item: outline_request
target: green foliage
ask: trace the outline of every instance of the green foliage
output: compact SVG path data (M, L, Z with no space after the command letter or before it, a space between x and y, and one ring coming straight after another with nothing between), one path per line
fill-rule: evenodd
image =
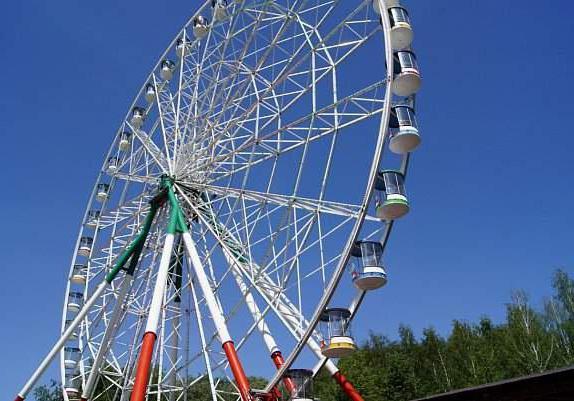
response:
M399 340L393 341L373 333L354 355L340 361L339 366L344 373L355 384L366 400L410 400L448 391L534 373L574 364L574 281L563 270L557 270L553 280L554 296L546 301L542 311L536 311L530 304L527 295L520 290L513 294L511 303L507 304L507 320L501 324L495 324L485 316L477 324L454 320L452 330L447 338L443 338L432 328L425 329L419 341L408 326L399 327ZM316 395L323 401L347 401L327 374L323 373L316 379Z
M63 401L63 397L61 387L55 380L51 380L50 385L43 385L38 387L34 390L33 395L36 401Z

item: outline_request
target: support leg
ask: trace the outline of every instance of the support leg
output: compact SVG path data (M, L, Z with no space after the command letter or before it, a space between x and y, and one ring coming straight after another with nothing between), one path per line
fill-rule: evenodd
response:
M184 232L183 237L187 252L191 260L195 275L205 299L209 310L217 330L217 332L230 365L231 370L240 391L241 397L243 401L250 401L252 400L249 380L246 375L239 360L232 340L226 325L224 317L218 305L206 275L194 242L189 232Z
M166 236L161 259L148 316L145 333L143 337L142 344L138 361L134 385L131 397L131 401L145 401L149 379L151 362L158 329L165 289L169 272L169 265L174 242L174 233L168 232Z
M86 401L91 399L99 374L100 368L111 343L112 337L115 333L122 314L124 303L133 278L132 276L126 275L123 280L114 309L99 349L94 360L90 373L83 390L81 397L81 401Z

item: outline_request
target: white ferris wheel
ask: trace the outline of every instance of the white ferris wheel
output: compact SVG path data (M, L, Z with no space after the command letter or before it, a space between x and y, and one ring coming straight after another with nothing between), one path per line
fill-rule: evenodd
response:
M394 222L410 210L404 187L410 153L420 144L413 101L420 82L408 12L395 0L207 0L201 5L159 58L120 125L100 171L83 218L71 266L62 319L62 335L16 398L22 400L54 357L59 354L64 400L149 400L191 401L197 393L210 400L272 400L284 397L296 400L312 400L312 378L324 367L352 400L362 400L360 393L338 370L336 361L356 350L350 325L367 293L383 287L388 279L381 260Z

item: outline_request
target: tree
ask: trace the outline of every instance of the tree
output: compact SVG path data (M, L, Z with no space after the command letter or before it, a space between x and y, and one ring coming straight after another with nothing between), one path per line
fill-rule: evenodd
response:
M51 380L49 385L43 385L36 388L33 393L34 397L36 401L63 401L62 388L60 384L54 380Z
M554 360L556 348L556 342L554 336L549 333L544 324L544 320L540 314L530 307L528 297L523 291L515 291L512 297L513 302L507 306L507 328L508 332L505 350L511 362L509 367L512 375L519 375L536 373L544 371L555 366Z

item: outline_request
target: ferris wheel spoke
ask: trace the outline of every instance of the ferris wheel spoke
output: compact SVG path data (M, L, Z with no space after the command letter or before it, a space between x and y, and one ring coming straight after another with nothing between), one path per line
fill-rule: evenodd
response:
M231 220L233 229L223 229L223 225L219 225L222 238L224 238L233 231L237 237L243 238L248 245L251 240L251 245L245 246L241 245L242 254L253 263L256 257L250 252L256 247L270 242L270 248L266 251L260 253L260 265L265 267L265 271L269 274L290 271L290 265L297 262L299 258L312 251L317 246L353 222L352 216L344 219L332 227L324 226L320 220L314 221L315 212L301 216L293 221L286 221L280 226L273 228L269 227L269 234L251 239L252 231L246 230L251 222ZM299 220L304 228L316 226L315 235L307 245L301 247L293 252L292 247L294 241L302 235L296 228ZM306 279L334 264L340 255L337 254L326 261L322 254L320 265L315 268L309 268L309 272L302 274L301 279ZM284 236L289 239L281 246L277 247L274 240L282 231L287 232ZM211 206L208 205L200 211L208 213ZM288 235L288 231L292 227L296 229L293 235ZM200 237L207 235L208 227L204 232L200 233ZM274 288L282 288L282 285L274 284ZM209 214L206 219L209 220Z
M130 313L130 308L124 308L124 303L121 299L127 295L128 289L131 285L130 275L126 275L124 279L124 283L118 291L112 289L103 295L102 299L108 296L113 296L117 298L115 302L113 311L108 312L113 316L109 319L104 319L106 329L99 345L96 357L92 366L92 370L87 382L84 393L84 398L88 399L95 383L96 383L99 371L102 367L103 358L107 358L107 366L101 371L104 378L114 381L113 377L121 377L125 373L129 366L129 361L124 367L120 361L125 360L125 356L130 354L128 350L124 351L118 356L112 345L111 336L115 335L114 347L128 345L120 340L124 335L127 336L125 341L130 341L129 336L130 332L135 328L134 340L138 338L139 326L139 320L120 331L120 326L122 322ZM140 264L145 264L145 261L148 256L144 253L141 257ZM101 307L105 314L104 306L110 302L103 301ZM118 382L114 382L120 390L122 387ZM153 253L152 266L157 253ZM135 267L137 260L129 262ZM141 287L131 289L137 293ZM132 298L131 300L132 304L136 298ZM108 370L113 367L112 371ZM96 338L92 338L92 342Z
M291 99L287 100L287 105L282 107L283 112L312 88L338 65L364 43L380 30L379 24L373 24L373 20L364 18L356 20L358 12L367 5L366 0L355 12L350 15L323 38L318 33L318 28L334 7L334 3L328 10L324 10L325 14L319 22L315 24L306 23L300 18L303 35L301 45L288 61L283 71L274 74L275 78L266 85L266 90L258 96L256 100L243 109L242 113L233 118L227 119L228 123L223 132L232 131L232 125L237 125L237 121L242 121L248 118L256 107L259 107L259 103L269 98L269 91L273 96L273 91L280 83L284 84L281 93L288 93ZM349 49L339 57L332 58L329 51L328 40L339 39L350 35L354 39L342 43L338 42L337 50L344 47ZM357 28L359 24L373 25L368 35L359 33ZM325 67L317 67L309 68L307 64L309 58L313 58L314 64L317 60L325 62ZM309 88L304 79L317 71L321 72L318 76L314 76L313 84ZM310 41L312 36L317 36L319 40L315 47ZM315 54L326 53L324 58L316 58ZM286 90L285 84L291 83L293 89ZM282 95L282 106L286 102L286 96ZM262 75L258 75L258 79L263 79ZM236 107L232 115L239 109ZM301 52L301 59L297 58ZM302 53L305 48L308 52ZM262 70L260 67L257 71Z
M171 98L167 101L163 97L167 91L164 92L158 85L157 79L155 75L156 74L152 74L153 84L156 89L156 101L157 109L159 116L159 120L161 129L161 133L163 138L165 157L167 163L169 175L173 173L173 169L170 162L171 156L170 156L168 136L168 129L172 129L171 124L173 124L173 119L168 119L168 105L172 105Z
M269 284L273 281L263 272L259 268L253 269L250 263L244 261L240 262L237 257L232 256L238 247L237 243L230 245L222 241L222 246L228 250L227 254L232 261L231 265L251 266L247 269L243 269L242 273L247 280L251 281L252 287L256 289L266 302L269 308L273 310L279 319L298 340L298 333L303 333L308 323L294 305L282 292L276 284ZM311 337L309 340L309 347L320 357L320 348ZM258 281L254 281L253 274L254 269L258 272L256 276ZM228 240L233 237L226 237ZM315 336L320 337L315 332Z
M169 174L169 163L164 153L160 150L156 144L150 137L147 133L140 129L135 127L128 122L125 123L130 129L133 134L138 140L146 151L160 168L164 174Z
M206 100L210 98L209 93L214 93L211 97L211 109L213 109L217 93L219 99L222 96L217 92L225 92L223 91L217 91L215 87L228 88L228 95L233 92L234 87L244 80L234 83L239 76L240 68L236 69L233 63L227 63L223 57L216 59L210 65L209 56L204 56L204 62L202 65L206 64L206 67L201 67L199 71L196 75L198 77L205 76L208 84L204 91L200 94L198 91L200 81L196 80L194 87L193 97L195 100L195 115L204 115ZM241 59L245 57L249 45L255 36L266 11L256 13L256 17L244 27L238 31L231 33L229 29L221 38L222 40L216 43L215 50L221 47L225 48L240 36L245 34L250 31L249 36L245 39L244 43L238 43L244 47L239 46L238 49L233 51L228 57ZM215 79L206 72L214 68L213 66L217 67L218 75L224 65L231 71L236 70L235 73L227 76L222 79ZM195 133L190 142L195 143ZM240 51L241 55L235 55ZM266 5L273 2L266 2Z
M244 248L239 241L235 240L232 234L219 223L217 223L213 218L205 217L197 208L194 213L198 213L203 223L207 225L212 233L218 241L219 245L230 251L243 255ZM280 283L274 283L263 269L250 272L250 278L257 277L264 277L267 281L267 287L280 295L282 291ZM310 229L306 227L312 227L312 223L305 226L300 229L305 230L305 234L300 244L304 244L307 239ZM290 269L293 268L294 263L291 263ZM189 199L183 194L184 199ZM290 305L294 305L291 302Z
M221 48L226 49L234 40L239 42L237 48L239 52L237 55L231 54L231 59L237 59L242 60L251 58L252 55L248 54L251 45L258 35L258 31L268 29L274 24L282 21L285 17L266 18L271 11L271 7L276 7L273 1L267 1L258 6L262 9L257 9L257 6L248 8L245 13L242 13L245 17L250 16L252 20L241 29L235 32L228 30L220 37L218 41L214 41L214 48L210 54L208 54L204 61L208 68L214 65L220 66L224 64L225 57L217 57L212 62L208 61L210 55L212 55L217 51L221 52ZM215 87L218 86L223 88L233 86L228 84L236 80L236 79L241 70L240 68L236 68L235 73L229 74L221 83L216 79L210 79L211 85L207 87L206 93L211 92L215 94ZM202 96L202 102L199 110L205 110L205 103L209 96ZM247 35L243 41L239 38ZM268 24L261 26L264 21ZM217 96L221 99L221 93Z
M250 309L255 322L252 328L256 326L258 327L263 337L267 337L266 343L272 356L278 350L277 345L274 340L264 319L269 310L271 310L273 305L278 304L280 309L272 308L278 317L295 339L299 339L299 332L302 332L301 322L304 321L307 326L309 324L299 315L275 297L272 304L264 297L265 301L269 304L262 313L251 295L251 302ZM319 360L316 366L322 366L326 365L330 372L334 373L338 370L330 359L321 355L320 347L313 338L309 338L307 345ZM236 275L237 283L244 295L250 295L250 289L246 289L240 273L234 270ZM236 265L237 263L229 252L225 252L229 265ZM289 384L286 380L285 384L288 389L290 388ZM281 362L277 364L278 369L282 364L282 357Z
M217 395L211 365L210 356L208 353L208 347L206 340L202 316L201 314L200 307L197 295L193 281L191 277L192 275L189 268L188 273L188 278L189 288L191 292L193 299L194 305L194 309L198 330L200 336L201 346L201 354L203 358L208 378L211 393L213 401L217 401ZM188 258L187 266L190 266L190 262Z
M297 31L289 36L288 29L290 26L297 27L296 20L299 13L304 14L312 10L318 15L318 7L310 6L306 9L304 7L310 2L306 1L300 2L293 2L288 9L276 4L277 10L279 10L284 21L280 27L269 42L269 46L262 48L256 48L250 53L245 55L242 59L254 59L253 68L248 70L259 71L263 71L265 62L276 52L284 56L283 61L279 62L272 60L274 70L281 64L289 64L293 57L284 57L291 53L298 54L305 44L304 42L297 49L297 44L293 44L293 48L298 50L291 52L284 50L281 46L288 44L292 40L301 40L303 35ZM334 8L324 4L320 5L328 9L322 11L323 21ZM245 89L236 91L237 94L241 94L240 97L244 97L248 86ZM226 105L230 105L234 103L236 96L228 97L229 101ZM229 107L223 107L224 110ZM316 24L320 25L321 21ZM281 72L276 75L280 76ZM231 115L235 114L232 111Z
M213 180L222 179L266 161L305 146L309 143L339 132L343 129L367 119L379 115L384 110L384 101L379 94L385 86L385 81L380 81L348 97L344 98L333 104L290 123L286 123L282 127L267 134L263 134L257 138L250 135L239 136L241 142L237 144L235 139L230 138L218 144L219 150L215 156L208 161L206 165L196 167L197 170L215 168L213 175ZM334 117L336 108L338 109L336 121ZM188 166L194 171L193 166Z
M252 202L256 205L274 205L286 208L299 209L315 213L323 213L346 217L358 217L358 213L363 206L325 200L302 197L298 196L259 192L250 190L219 186L210 184L199 184L182 182L181 185L209 195L216 195L217 197L215 201L220 202L227 197ZM244 204L242 210L252 208L251 204ZM370 218L370 220L376 221L380 221L380 219Z
M225 93L227 94L226 98L233 98L234 93L240 93L244 92L240 89L234 88L233 84L230 85L229 82L222 82L221 87L226 88L227 86L228 90L226 91L220 91L222 94ZM241 72L245 70L245 72L250 73L251 69L247 68L248 69L238 68L234 71L236 72L230 76L231 82L235 81L238 76ZM218 110L223 110L225 105L226 104L222 103L222 107L218 107ZM245 49L249 48L246 46L251 43L250 39L243 48ZM244 51L240 59L246 58L245 51ZM249 83L249 80L243 80L244 82ZM290 21L285 21L284 25L289 22ZM280 29L278 35L283 31ZM255 34L256 29L252 30ZM221 96L222 99L226 97ZM254 35L251 36L254 37Z
M252 332L253 328L260 322L256 322L249 331L250 332ZM252 281L250 289L255 287L257 285L253 282ZM274 304L272 303L271 303L267 306L270 308L274 308ZM205 235L202 235L198 237L201 238L203 238L205 241ZM242 342L238 343L241 345L244 343ZM227 253L226 254L229 258L229 253ZM242 303L246 301L241 301ZM221 240L220 237L219 240ZM291 330L291 328L288 329ZM277 313L279 313L278 311Z
M232 34L233 30L239 18L232 14L230 23L225 25L222 33L216 29L212 31L213 35L209 34L203 61L207 68L202 68L202 73L209 77L208 84L198 101L200 102L199 106L199 110L205 110L206 105L210 111L213 107L217 94L216 88L221 86L221 75L223 67L227 65L225 61L227 58L234 59L239 55L239 49L236 50L233 41L237 39L242 31ZM247 30L253 25L252 33L256 31L260 21L260 17L247 25L244 29ZM215 44L211 52L207 52L211 42ZM231 54L225 55L229 47L231 48ZM213 56L214 61L210 61ZM241 14L245 16L249 14Z

